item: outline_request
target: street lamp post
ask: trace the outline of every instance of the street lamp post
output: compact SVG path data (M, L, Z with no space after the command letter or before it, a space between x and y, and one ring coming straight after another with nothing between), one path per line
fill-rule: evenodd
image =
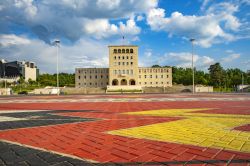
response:
M59 63L58 65L59 61L58 58L59 60L59 48L60 40L55 40L54 42L57 48L57 94L59 97Z
M242 72L242 92L244 92L244 76Z
M193 83L192 88L192 93L194 94L195 93L195 89L194 80L195 79L194 76L194 45L195 39L191 38L190 41L192 44L192 85Z
M4 79L5 89L5 93L7 96L7 85L6 80L7 82L6 77L6 72L4 67Z

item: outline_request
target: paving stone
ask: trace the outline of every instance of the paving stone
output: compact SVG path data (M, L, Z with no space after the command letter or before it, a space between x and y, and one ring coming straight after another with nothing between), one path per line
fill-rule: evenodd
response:
M235 126L248 122L249 118L250 100L238 101L223 100L224 102L218 102L206 100L197 102L192 101L186 102L182 101L166 102L166 96L156 96L152 99L146 99L150 102L145 102L146 96L144 102L124 102L123 98L127 96L122 96L119 103L113 102L96 102L82 102L82 96L78 96L81 102L77 103L58 102L52 103L24 103L6 104L0 105L0 115L14 119L25 119L27 120L9 121L0 122L0 140L6 140L59 153L78 157L84 160L79 160L52 153L3 142L0 142L0 163L11 165L103 165L180 165L189 164L200 165L208 164L215 165L236 164L249 165L250 152L249 154L250 136L247 129L249 125L245 125L243 130L234 129ZM35 109L40 110L46 108L46 111L38 111L34 112L26 110L26 112L1 113L1 109ZM193 113L189 112L174 114L172 109L168 116L164 111L166 108L170 109L174 108L178 110L187 109ZM144 112L144 115L136 115L136 112ZM101 163L96 163L86 162L92 160ZM183 100L189 100L185 95ZM214 131L219 128L223 131ZM66 100L63 95L61 100ZM97 96L92 96L93 100ZM59 108L68 110L58 110ZM151 110L151 114L147 110ZM156 114L152 114L153 110ZM67 100L71 98L70 95Z

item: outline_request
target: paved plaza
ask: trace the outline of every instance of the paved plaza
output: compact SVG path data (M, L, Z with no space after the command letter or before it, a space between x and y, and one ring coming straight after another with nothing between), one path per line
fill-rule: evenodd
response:
M144 94L124 94L122 95L87 95L65 96L13 96L0 98L0 165L51 165L55 166L64 165L72 166L77 165L196 165L250 165L250 94Z

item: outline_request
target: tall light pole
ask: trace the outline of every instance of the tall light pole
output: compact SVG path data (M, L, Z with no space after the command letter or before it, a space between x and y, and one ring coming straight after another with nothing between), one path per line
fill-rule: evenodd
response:
M242 71L242 92L244 92L244 76Z
M60 40L55 40L54 42L57 48L57 94L59 97L59 63L58 65L59 61L58 63L59 59L58 61L59 57L59 45L60 47L59 43L60 45Z
M193 95L195 93L195 89L194 80L195 79L194 76L194 45L195 39L193 38L191 38L190 41L192 44L192 81L193 85L192 90Z
M4 68L4 77L5 89L5 93L7 96L7 85L6 80L7 82L6 78L6 74L5 67Z

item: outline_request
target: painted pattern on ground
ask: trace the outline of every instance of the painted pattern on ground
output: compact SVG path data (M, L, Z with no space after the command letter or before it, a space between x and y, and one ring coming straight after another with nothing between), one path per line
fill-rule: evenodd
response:
M99 163L136 165L137 164L165 165L178 164L196 164L200 165L205 164L226 164L247 165L250 161L249 142L250 136L248 131L249 127L250 105L249 101L226 101L222 102L216 101L177 101L173 102L102 102L94 103L90 102L70 103L21 103L11 104L5 103L0 105L0 116L6 118L0 124L5 124L7 118L12 118L12 122L20 123L23 119L13 120L13 118L23 118L26 120L31 120L37 125L15 125L18 127L8 128L2 128L0 132L0 141L22 145L23 147L36 148L47 153L51 152L71 158L76 157L79 162L91 164ZM41 124L40 121L48 121L48 120L61 122L59 123ZM7 158L0 153L0 160L6 165ZM63 162L72 163L64 158ZM12 113L5 112L12 109ZM27 159L27 163L31 162ZM48 161L44 161L49 165Z

